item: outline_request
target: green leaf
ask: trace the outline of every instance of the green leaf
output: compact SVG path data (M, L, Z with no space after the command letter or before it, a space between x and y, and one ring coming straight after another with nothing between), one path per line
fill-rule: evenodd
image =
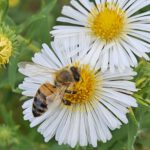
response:
M144 100L140 95L136 94L134 94L134 96L139 104L143 105L145 107L150 108L150 104L148 100Z
M52 27L51 22L54 22L49 20L53 19L49 16L50 17L44 16L43 15L40 19L35 22L34 22L28 26L28 31L27 29L26 34L27 38L32 40L39 41L37 42L41 45L44 41L44 43L49 43L50 39L50 37L49 32L51 25ZM41 30L42 28L42 32Z
M140 79L136 82L136 86L140 86L142 83L146 81L146 77L144 77Z
M7 72L6 68L0 68L0 79L2 79L0 82L0 88L3 88L9 86L8 78L7 73Z
M128 129L128 125L122 125L120 129L116 129L116 130L112 132L112 138L109 142L108 140L107 143L102 143L102 142L98 144L98 146L97 150L111 150L114 148L112 147L117 147L117 149L115 150L119 150L122 149L127 142L127 138L128 134L127 136L128 132L127 133ZM120 144L118 144L118 141L120 141ZM124 145L121 144L124 143Z
M5 18L8 8L8 0L0 0L0 22Z
M15 22L14 21L11 17L7 16L6 16L5 20L4 20L6 24L10 26L11 27L16 26Z
M18 88L14 89L12 91L17 94L21 94L21 90Z
M55 5L57 1L58 0L52 0L44 7L43 7L41 11L37 14L33 15L30 17L22 24L18 27L19 29L18 28L19 33L21 33L27 29L28 31L29 26L33 24L34 24L39 27L39 26L40 25L35 23L42 22L43 19L47 18L50 12L51 12ZM36 31L38 31L37 29Z
M17 58L15 57L16 58L11 58L8 69L8 77L9 83L11 87L12 91L13 90L15 89L15 85L17 78Z
M41 11L42 14L47 14L52 11L54 7L56 4L57 0L51 0L49 4L48 4L44 7L43 8Z
M131 107L130 109L129 119L128 130L128 150L134 150L134 145L136 138L138 130L138 123L136 119L133 111Z
M13 120L12 116L12 112L8 112L4 106L2 104L0 107L0 115L6 125L13 126L11 127L15 126L14 120Z

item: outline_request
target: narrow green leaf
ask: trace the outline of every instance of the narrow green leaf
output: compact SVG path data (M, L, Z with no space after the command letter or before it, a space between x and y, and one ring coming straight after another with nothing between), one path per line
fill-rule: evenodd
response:
M7 13L8 7L8 0L0 0L0 22L4 19Z
M16 89L15 88L15 84L17 79L17 62L16 58L12 58L9 64L8 71L8 77L9 83L10 85L12 90Z
M7 70L4 68L0 68L0 79L2 79L0 82L0 88L3 88L9 86L8 78L7 74Z
M134 94L134 96L139 104L144 105L142 106L150 108L150 104L148 100L144 100L140 95L136 94Z
M131 107L130 110L129 118L128 131L128 150L134 150L134 145L136 138L138 130L138 124L133 111Z
M52 10L54 7L57 1L58 0L51 0L46 6L42 8L42 10L38 13L30 17L22 24L18 27L18 33L22 33L24 30L28 28L28 26L29 26L34 23L38 22L42 22L43 18L44 20ZM37 29L36 31L38 31Z
M56 4L57 0L52 0L48 3L50 4L48 4L44 7L43 8L41 11L41 13L46 14L47 14L52 11L54 7Z
M140 86L143 82L145 82L146 79L147 81L146 77L144 77L140 79L136 82L136 86Z
M13 92L17 94L21 94L21 90L18 88L14 89L12 89Z

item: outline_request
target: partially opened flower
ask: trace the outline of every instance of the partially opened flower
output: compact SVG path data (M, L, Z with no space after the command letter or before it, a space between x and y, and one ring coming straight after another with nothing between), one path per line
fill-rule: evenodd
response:
M89 50L92 46L95 51L99 56L99 65L103 72L109 68L113 70L117 67L121 70L123 70L132 66L133 67L137 65L137 60L136 56L145 58L146 60L150 60L146 53L150 52L150 43L149 45L150 37L150 29L149 25L150 21L150 11L142 13L138 13L138 11L147 6L150 5L150 0L94 0L94 2L90 2L89 0L71 0L71 6L64 6L62 12L63 16L58 18L57 21L64 22L68 23L68 25L63 25L55 26L53 31L51 32L56 39L61 40L63 43L68 40L70 44L70 46L81 45L84 43L89 46Z
M17 128L13 128L9 126L2 124L4 125L0 125L0 145L1 147L5 147L9 145L18 144L19 141L18 140L16 137L16 132L15 132Z
M0 65L4 65L8 63L10 58L15 51L17 45L16 42L17 44L16 40L16 36L14 32L7 26L5 24L1 24L0 27Z
M38 130L44 137L46 143L55 136L55 138L59 144L67 144L74 148L78 144L82 146L86 146L90 143L93 147L97 147L97 141L105 142L113 137L112 136L110 130L114 130L121 127L122 123L128 124L128 120L126 116L129 107L137 107L136 100L130 95L136 91L135 84L130 81L136 73L131 70L125 70L125 72L121 73L117 70L113 73L107 71L103 73L95 67L97 62L95 59L91 59L88 54L80 60L80 52L77 56L69 58L68 56L70 50L53 42L52 45L54 52L45 44L43 44L43 49L32 58L33 63L24 62L19 64L19 71L26 76L22 84L18 87L23 90L22 94L30 97L32 97L23 104L23 109L24 119L31 121L30 128L39 125Z

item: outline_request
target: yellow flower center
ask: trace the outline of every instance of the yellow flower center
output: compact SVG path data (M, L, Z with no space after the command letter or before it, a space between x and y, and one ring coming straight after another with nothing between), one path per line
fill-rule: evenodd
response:
M12 7L16 7L20 2L20 0L9 0L9 6Z
M5 64L9 62L9 59L12 53L12 48L13 50L12 46L12 43L8 38L3 35L0 35L0 64Z
M74 91L76 91L76 94L65 94L64 99L68 100L69 101L73 104L83 104L87 102L92 101L95 95L96 91L97 83L98 85L99 81L96 77L96 75L94 71L95 70L91 70L89 65L83 65L81 66L80 67L80 77L81 75L80 81L75 83L69 90Z
M98 8L94 8L91 12L91 13L89 17L89 24L92 30L94 35L97 37L98 37L103 40L108 42L120 37L124 30L125 26L126 18L124 13L122 9L121 9L117 6L114 4L110 3L106 3L103 5L99 5Z

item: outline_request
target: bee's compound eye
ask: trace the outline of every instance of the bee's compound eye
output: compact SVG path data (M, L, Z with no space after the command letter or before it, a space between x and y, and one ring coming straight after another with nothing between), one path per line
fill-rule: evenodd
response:
M75 81L79 82L80 80L80 74L79 74L75 76L74 77Z
M74 79L76 82L80 81L80 75L79 71L77 67L72 67L70 68L73 74L74 78Z

